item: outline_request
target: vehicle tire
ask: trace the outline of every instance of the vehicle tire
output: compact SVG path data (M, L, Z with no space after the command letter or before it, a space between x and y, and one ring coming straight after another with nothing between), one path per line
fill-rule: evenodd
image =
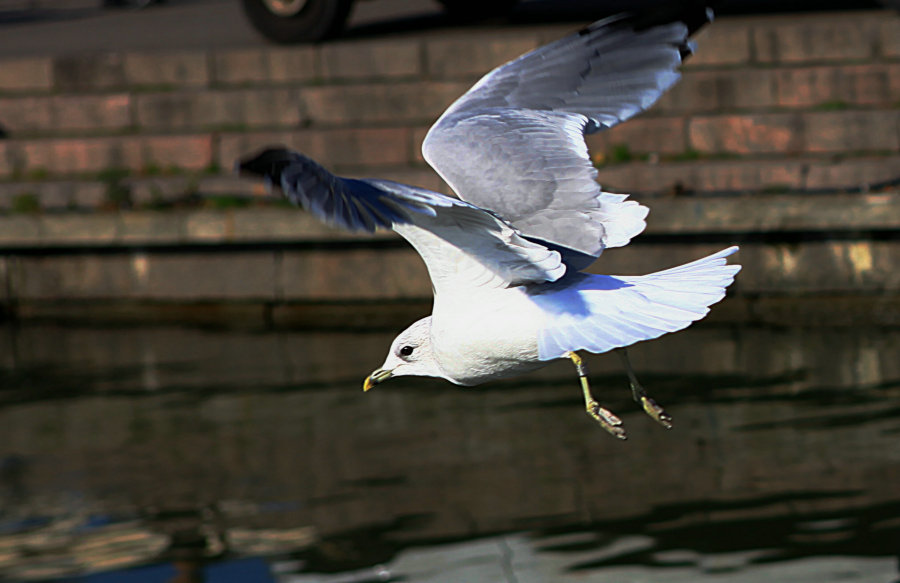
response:
M275 42L285 44L320 41L337 36L343 29L354 0L242 0L244 12L255 29L267 38Z
M454 19L464 21L470 21L485 18L501 16L507 16L516 5L518 0L438 0L443 6L446 12Z

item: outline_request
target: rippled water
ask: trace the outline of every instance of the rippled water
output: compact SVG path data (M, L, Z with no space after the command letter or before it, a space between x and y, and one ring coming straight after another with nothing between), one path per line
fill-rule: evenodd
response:
M635 407L615 356L589 357L595 394L625 421L630 441L616 442L584 414L578 380L565 362L514 381L464 390L436 380L395 379L363 395L360 380L380 364L394 332L252 332L165 328L81 328L34 325L0 329L0 579L19 581L225 582L480 581L744 582L899 581L900 542L900 341L896 329L700 327L633 348L632 359L644 386L675 416L675 429L666 432Z

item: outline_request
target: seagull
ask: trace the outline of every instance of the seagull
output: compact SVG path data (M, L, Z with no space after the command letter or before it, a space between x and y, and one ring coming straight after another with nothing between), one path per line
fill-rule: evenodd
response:
M393 230L412 245L425 262L434 294L432 314L413 323L396 337L382 366L364 380L364 391L395 376L434 376L465 387L529 372L560 358L571 360L579 377L587 413L614 437L627 438L620 419L593 399L581 351L600 353L615 350L621 355L635 401L658 423L671 429L672 419L639 385L623 347L685 328L709 313L709 306L721 300L740 267L725 260L739 249L734 246L687 264L643 276L600 275L583 272L608 248L622 247L644 230L648 209L625 195L601 190L583 135L607 130L647 109L680 78L680 63L695 50L690 35L713 18L711 8L697 3L670 3L654 10L614 15L502 65L484 76L437 119L421 146L425 158L459 198L392 181L338 177L303 154L281 147L270 147L237 162L238 172L261 178L322 221L353 231Z

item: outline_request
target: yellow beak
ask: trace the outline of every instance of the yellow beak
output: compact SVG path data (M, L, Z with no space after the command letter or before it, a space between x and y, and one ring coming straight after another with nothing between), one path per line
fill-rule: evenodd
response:
M364 380L363 387L363 391L368 391L378 384L390 378L393 374L391 370L380 369L375 371Z

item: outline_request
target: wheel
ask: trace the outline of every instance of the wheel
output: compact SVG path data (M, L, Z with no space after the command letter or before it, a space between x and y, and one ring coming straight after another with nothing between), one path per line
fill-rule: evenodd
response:
M267 38L275 42L285 44L304 42L315 42L336 36L342 31L352 6L353 0L242 0L244 12L255 29Z

